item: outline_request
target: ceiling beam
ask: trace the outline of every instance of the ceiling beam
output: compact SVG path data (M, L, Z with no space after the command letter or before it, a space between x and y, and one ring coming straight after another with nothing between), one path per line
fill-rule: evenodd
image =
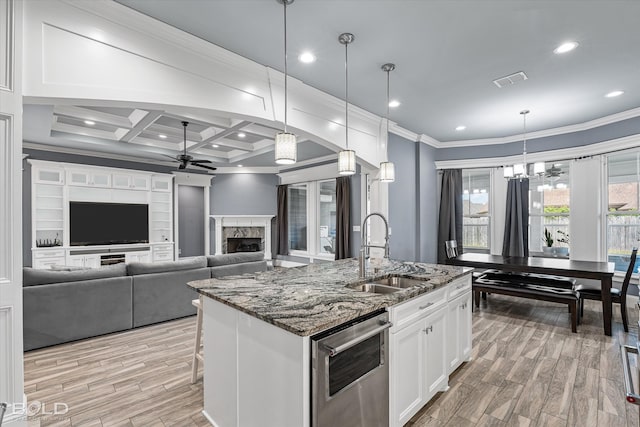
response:
M241 121L235 125L205 140L190 147L191 150L195 150L206 145L210 144L214 141L219 140L229 135L237 132L246 126L253 122L247 121ZM241 144L246 144L244 150L251 151L253 150L253 145L249 143L243 143L237 142ZM225 145L229 145L229 144L225 142ZM240 148L235 146L234 148Z
M138 121L138 123L123 136L120 140L124 142L130 142L134 138L138 136L145 130L150 126L159 118L163 115L163 111L157 110L148 111L145 117Z
M53 111L54 115L62 115L80 119L83 120L91 120L119 127L123 127L128 129L132 127L133 124L129 118L85 108L75 106L59 105L55 105Z

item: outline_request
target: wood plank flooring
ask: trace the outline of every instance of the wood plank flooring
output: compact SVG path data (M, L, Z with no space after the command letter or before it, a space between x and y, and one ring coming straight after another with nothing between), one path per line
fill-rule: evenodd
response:
M638 426L638 407L625 403L621 364L618 346L622 343L635 343L637 336L637 309L630 307L630 334L623 333L618 307L614 306L613 338L603 336L600 304L586 300L584 319L576 334L570 333L569 316L565 306L491 294L488 302L473 314L474 344L472 361L465 364L452 375L449 392L439 394L408 423L406 427L445 426ZM48 411L56 401L69 405L68 413L60 415L35 415L28 417L28 426L209 426L201 413L203 405L202 381L190 385L192 345L195 328L195 316L157 325L25 353L25 390L29 403L44 402Z

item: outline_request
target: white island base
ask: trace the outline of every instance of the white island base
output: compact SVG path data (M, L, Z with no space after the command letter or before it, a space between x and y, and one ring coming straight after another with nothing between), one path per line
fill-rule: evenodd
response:
M203 309L204 359L204 415L215 427L309 427L311 422L311 351L310 338L294 334L205 296ZM438 391L447 391L449 375L465 361L469 360L471 353L471 274L452 281L447 285L388 308L393 326L389 332L390 394L389 426L401 427L427 403Z
M269 427L308 427L310 423L310 339L289 332L205 296L203 311L204 367L204 416L216 427L254 426Z

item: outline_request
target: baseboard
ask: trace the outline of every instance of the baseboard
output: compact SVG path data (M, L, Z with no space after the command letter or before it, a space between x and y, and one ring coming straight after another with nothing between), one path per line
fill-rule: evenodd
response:
M211 425L215 427L219 427L207 413L206 410L203 410L202 413L203 415Z

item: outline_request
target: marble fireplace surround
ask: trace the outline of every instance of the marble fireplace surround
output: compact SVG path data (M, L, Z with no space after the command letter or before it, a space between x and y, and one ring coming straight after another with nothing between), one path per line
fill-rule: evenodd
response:
M272 256L271 249L271 221L274 215L211 215L215 223L215 255L226 253L226 239L229 237L260 237L262 240L262 246L264 249L265 259L271 260Z

